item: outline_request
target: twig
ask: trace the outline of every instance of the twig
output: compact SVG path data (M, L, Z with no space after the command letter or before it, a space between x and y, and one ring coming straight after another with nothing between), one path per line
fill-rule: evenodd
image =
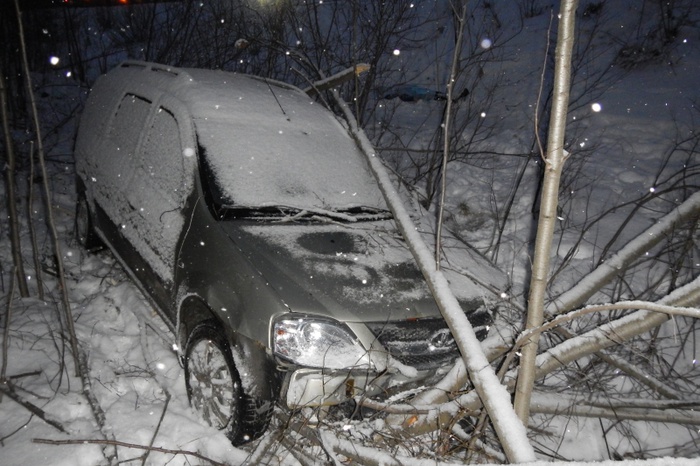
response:
M219 462L209 458L197 452L185 450L177 450L158 447L152 447L115 440L87 439L79 439L57 440L38 438L31 439L34 443L54 445L70 445L87 444L108 445L112 446L153 451L166 454L194 456L194 457L208 462L215 466L229 466L224 463Z
M97 423L100 432L105 437L105 441L109 441L105 433L106 419L106 415L95 395L92 390L92 386L89 376L89 370L87 354L81 351L78 356L75 362L78 367L77 372L81 378L83 393L89 404L94 417ZM116 447L113 452L108 453L106 447L103 453L110 463L117 457Z
M0 383L0 391L25 408L33 414L39 417L45 422L63 433L67 433L64 427L57 421L53 420L48 417L47 413L37 406L23 399L14 391L13 386L7 379L4 383Z
M282 441L282 439L286 433L283 431L273 434L269 434L263 437L253 451L248 457L243 464L243 466L248 466L264 464L262 459L265 455L270 453L270 451L274 444Z
M450 145L451 117L453 98L453 88L456 81L459 60L462 49L462 41L467 12L466 1L461 6L462 8L460 14L456 15L457 11L454 12L459 25L458 32L452 59L451 70L447 87L447 93L443 124L443 153L441 167L440 196L436 229L435 246L435 269L439 270L441 266L442 246L442 233L443 227L447 185L447 166L449 161Z
M5 172L5 179L9 227L9 232L13 264L19 271L19 281L18 285L21 297L28 297L29 295L21 252L20 236L19 232L20 228L17 210L15 174L15 158L13 146L13 141L9 126L9 120L6 97L5 77L2 69L0 67L0 119L2 123L5 149L3 168Z
M551 42L550 40L554 15L554 11L553 8L550 12L550 20L548 29L546 46L540 79L540 83L534 114L534 132L540 156L544 162L546 158L545 150L541 140L539 124L540 124L539 114L541 101L544 88L544 83L546 72L546 64L548 59Z
M163 420L167 410L171 397L170 393L165 390L166 396L165 404L161 414L160 418L147 449L143 456L142 465L145 465L148 457L150 453L151 449L160 429Z
M0 371L0 384L6 383L6 372L8 359L9 343L9 332L12 313L12 305L14 290L15 278L17 274L17 267L13 266L10 278L10 286L7 303L5 325L3 335L3 354L2 365ZM2 395L0 392L0 403L2 400Z
M66 287L63 263L56 227L53 216L53 210L51 206L51 195L48 183L48 176L45 163L41 130L28 61L27 57L21 13L18 0L14 0L18 23L22 62L25 75L25 81L30 101L36 139L38 157L45 191L46 213L46 222L51 234L53 242L53 248L57 264L57 271L63 306L73 354L76 363L79 358L78 345L71 308ZM79 364L74 364L78 371Z
M8 439L16 434L26 428L29 423L31 422L34 417L33 415L30 415L27 421L23 424L18 427L13 431L2 437L0 437L0 446L4 446L4 442Z
M39 255L36 230L34 223L33 209L34 197L34 182L33 182L35 174L34 151L34 141L30 141L30 148L29 156L30 166L30 171L28 179L28 197L27 206L28 224L32 248L35 271L35 277L37 284L38 297L42 301L44 301L44 289L41 264L40 262Z
M592 305L564 314L558 316L550 321L539 326L525 330L521 334L515 342L515 348L521 347L531 335L541 333L575 319L593 313L598 313L621 310L638 310L640 309L664 314L690 317L696 319L700 318L700 309L689 307L679 307L652 302L642 301L623 301L621 302L596 305Z
M11 379L17 379L25 377L32 376L40 375L42 371L38 370L34 370L36 371L25 372L18 374L12 375L8 378Z

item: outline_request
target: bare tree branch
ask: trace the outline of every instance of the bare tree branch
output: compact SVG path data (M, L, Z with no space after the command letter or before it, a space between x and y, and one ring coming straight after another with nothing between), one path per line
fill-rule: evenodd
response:
M7 109L5 78L2 68L0 70L0 116L2 120L6 156L5 179L5 187L7 198L7 203L10 231L11 248L14 266L17 268L19 278L18 283L19 290L22 297L28 297L29 293L21 253L21 246L19 232L19 222L16 205L15 158L12 139L9 126L9 117Z
M57 264L58 280L59 278L63 306L67 325L69 332L69 337L76 368L77 371L80 366L77 362L79 358L78 345L71 308L66 287L61 250L53 216L53 211L51 203L51 195L48 183L49 178L45 165L42 136L38 113L34 95L24 38L21 13L18 0L14 1L18 21L22 60L27 90L29 96L37 144L37 148L45 192L46 212L47 222L53 241L53 249Z
M582 279L573 287L547 305L546 310L547 314L554 315L568 311L582 304L604 286L621 273L636 259L665 238L677 225L700 216L700 192L696 192L681 204L659 220L652 226L628 243L615 254Z
M43 410L37 406L25 400L14 391L13 386L9 380L7 380L0 384L0 391L32 413L37 416L45 422L63 433L67 433L67 432L61 423L53 419Z
M601 418L617 420L632 420L691 425L700 425L700 414L696 411L698 403L685 403L665 406L654 399L655 406L636 406L632 403L624 401L607 400L596 405L589 402L583 402L572 397L567 397L563 394L539 393L533 396L531 411L542 414L563 415L571 415L585 417Z
M196 452L185 450L178 450L159 447L153 447L114 440L88 439L51 440L53 439L35 438L31 440L35 443L54 445L73 445L88 444L107 445L111 446L153 451L167 454L192 456L207 462L215 466L227 466L227 464L216 461Z

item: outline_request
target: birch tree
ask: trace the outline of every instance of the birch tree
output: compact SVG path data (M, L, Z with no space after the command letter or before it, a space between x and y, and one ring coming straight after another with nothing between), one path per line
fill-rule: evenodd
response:
M537 232L528 303L527 323L526 328L530 330L542 325L544 318L544 310L546 290L549 278L550 261L557 211L560 181L566 157L564 141L571 81L571 62L575 33L575 16L578 0L562 0L559 18L558 40L555 55L554 97L550 120L546 153L544 157L545 169L543 189ZM531 393L534 384L535 362L538 349L538 334L534 331L522 349L519 379L515 395L515 409L522 422L527 425Z

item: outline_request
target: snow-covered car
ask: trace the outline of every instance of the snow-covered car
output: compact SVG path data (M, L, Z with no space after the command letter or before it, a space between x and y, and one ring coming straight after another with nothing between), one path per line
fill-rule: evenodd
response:
M366 160L347 131L331 112L297 88L271 80L220 71L175 68L129 60L97 80L82 115L75 147L77 186L76 231L80 243L89 250L106 244L174 331L184 368L187 390L192 405L209 424L225 430L236 445L263 433L276 402L295 408L335 405L360 396L383 396L436 379L459 356L454 340L394 223ZM483 289L462 275L451 272L449 278L478 333L483 336L490 319Z

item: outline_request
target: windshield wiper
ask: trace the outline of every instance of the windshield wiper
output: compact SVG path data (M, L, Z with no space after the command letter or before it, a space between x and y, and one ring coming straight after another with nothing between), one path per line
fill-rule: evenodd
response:
M357 222L383 220L392 218L390 211L372 207L356 207L345 209L334 210L318 208L303 208L291 206L278 205L274 206L256 207L226 206L224 219L251 219L260 221L289 222L315 221L352 223Z

